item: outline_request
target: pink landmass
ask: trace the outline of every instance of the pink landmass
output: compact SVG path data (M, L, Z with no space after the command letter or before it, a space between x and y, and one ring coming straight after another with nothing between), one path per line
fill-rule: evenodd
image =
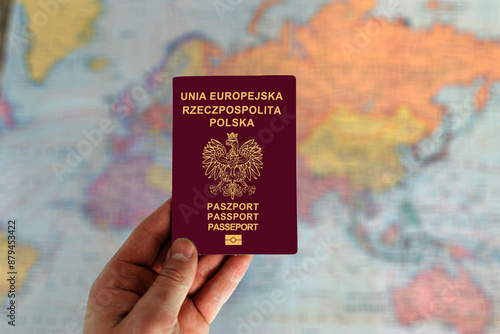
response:
M330 191L337 191L345 202L348 202L353 193L351 184L347 178L339 178L333 177L319 178L313 175L309 170L299 158L298 165L298 195L299 215L308 222L313 222L312 214L313 204L320 198Z
M454 327L460 334L477 334L486 332L492 316L492 305L484 293L469 276L463 268L458 269L457 277L450 276L444 269L438 267L418 274L407 286L399 288L393 293L393 297L398 320L404 326L412 325L425 320L434 318Z
M144 116L145 119L152 129L166 132L171 133L172 131L172 104L165 105L154 103L145 111Z
M128 116L132 115L136 113L136 107L130 91L128 90L127 90L123 92L122 93L118 99L111 105L111 111L113 116L119 117Z
M474 255L466 248L460 245L450 245L448 249L453 259L457 261L465 259L473 259Z
M91 217L93 222L102 227L110 227L116 229L120 229L130 227L134 227L158 207L167 199L169 195L151 187L146 180L147 170L151 167L152 163L150 158L143 157L141 158L130 158L125 160L112 163L108 170L92 184L88 191L88 197L87 210Z
M6 100L3 95L2 93L0 96L0 125L4 124L3 125L8 128L13 128L15 124L15 120L14 120L12 108Z
M399 224L394 224L390 226L382 233L381 238L381 240L385 245L392 246L397 243L398 239L399 239L400 233L401 228Z
M111 140L112 149L114 154L118 156L126 154L128 150L133 144L133 138L127 137L112 137Z
M355 226L353 231L356 238L361 245L363 249L364 249L370 254L374 254L376 251L373 246L369 239L369 233L366 228L360 225L356 226Z
M131 149L136 142L138 138L145 136L150 128L150 124L144 121L141 115L133 114L137 111L134 109L128 116L124 116L127 118L127 122L124 123L128 132L126 135L120 134L111 134L110 139L111 144L113 153L115 158L121 159L127 156L129 149Z

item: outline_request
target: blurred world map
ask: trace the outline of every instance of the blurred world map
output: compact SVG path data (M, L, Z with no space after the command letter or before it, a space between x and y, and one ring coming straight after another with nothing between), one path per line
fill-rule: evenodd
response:
M434 1L430 0L333 1L243 0L128 0L106 1L19 0L11 6L9 31L6 38L0 107L0 275L7 273L7 219L17 220L18 314L16 329L6 325L8 281L0 279L1 333L80 333L87 295L100 270L141 220L171 196L172 77L183 75L238 75L291 74L297 77L297 130L299 221L299 253L294 256L256 256L249 272L212 326L212 333L293 333L308 334L331 333L500 333L500 149L500 2L487 0Z

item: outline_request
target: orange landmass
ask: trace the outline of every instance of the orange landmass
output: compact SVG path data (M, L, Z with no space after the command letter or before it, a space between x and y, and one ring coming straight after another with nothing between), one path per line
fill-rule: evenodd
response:
M208 67L208 75L243 75L292 74L297 77L297 140L302 140L337 110L348 109L361 114L368 111L372 115L392 115L403 105L415 112L415 117L425 124L429 134L438 127L442 119L443 107L433 102L433 98L446 84L471 83L480 76L487 76L493 81L500 79L500 45L493 40L477 40L473 34L462 33L449 26L437 25L428 30L411 30L401 21L388 22L381 18L365 18L367 12L373 9L374 1L339 1L328 4L306 25L297 26L289 22L282 29L281 38L220 58L218 64ZM360 38L363 33L368 39ZM370 104L369 110L364 109Z
M433 0L428 0L426 4L427 9L430 10L446 10L450 11L454 9L453 4L449 3L445 3L441 1Z
M426 4L427 9L431 10L435 10L439 8L440 6L440 2L435 0L428 0Z
M478 90L476 91L475 96L475 106L476 110L481 111L483 110L486 104L489 100L491 96L490 91L490 83L487 82L480 86Z
M407 285L398 289L394 292L393 297L399 322L405 326L412 325L421 321L436 318L456 328L459 333L466 334L472 334L485 333L492 316L492 305L483 292L471 279L464 269L459 269L456 277L450 276L444 269L437 267L417 275L414 280Z
M258 7L249 23L248 28L249 32L254 36L258 34L258 25L263 15L271 8L283 2L283 0L267 0L262 3Z

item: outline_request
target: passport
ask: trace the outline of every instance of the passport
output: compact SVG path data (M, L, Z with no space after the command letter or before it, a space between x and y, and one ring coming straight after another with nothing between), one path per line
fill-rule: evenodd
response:
M172 202L172 239L188 238L194 242L200 254L295 254L297 250L296 119L296 80L294 76L271 75L267 76L186 76L173 78Z

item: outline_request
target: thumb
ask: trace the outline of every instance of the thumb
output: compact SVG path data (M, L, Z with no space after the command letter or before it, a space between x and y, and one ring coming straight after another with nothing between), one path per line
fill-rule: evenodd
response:
M146 330L159 331L172 330L178 326L177 319L180 309L194 280L197 269L198 255L195 245L189 240L184 238L175 240L167 254L162 269L154 282L146 293L137 303L127 317L133 327L137 327L142 332L149 332Z

